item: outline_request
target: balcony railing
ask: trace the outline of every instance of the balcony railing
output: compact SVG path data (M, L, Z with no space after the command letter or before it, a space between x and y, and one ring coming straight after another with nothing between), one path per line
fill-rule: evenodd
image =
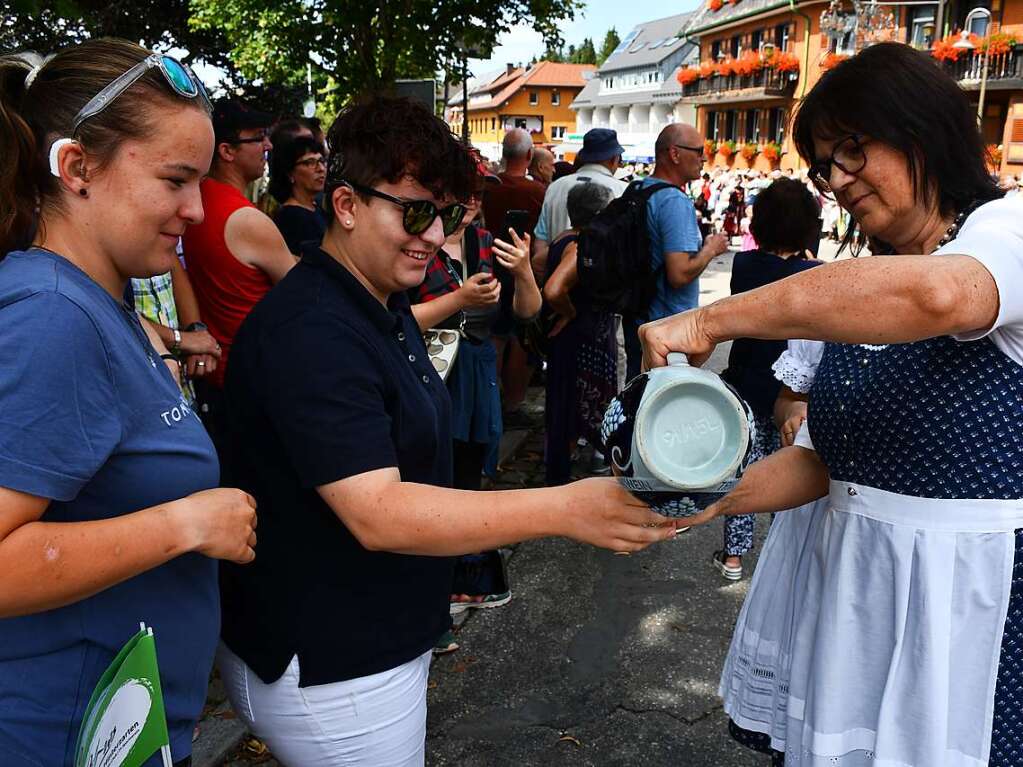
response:
M773 69L764 69L751 75L740 75L734 74L725 76L715 75L709 78L703 78L683 86L683 97L709 96L750 89L763 89L765 95L786 97L792 95L798 73L780 72Z
M1023 45L1016 45L1006 53L989 56L987 79L989 83L1004 80L1023 79ZM982 61L984 57L980 54L973 54L967 51L955 62L946 61L941 63L945 71L958 81L975 81L979 82L982 78Z

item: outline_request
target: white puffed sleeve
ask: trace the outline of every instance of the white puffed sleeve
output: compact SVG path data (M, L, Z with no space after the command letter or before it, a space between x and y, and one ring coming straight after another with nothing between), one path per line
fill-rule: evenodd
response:
M776 378L795 392L800 393L807 393L812 384L824 350L824 343L819 341L805 340L788 340L788 348L779 357L772 367Z
M999 296L999 311L994 324L988 329L956 335L957 340L970 341L989 336L998 348L1019 364L1023 364L1023 198L1015 196L986 203L967 218L956 238L938 250L936 254L952 254L969 256L980 262L993 277Z

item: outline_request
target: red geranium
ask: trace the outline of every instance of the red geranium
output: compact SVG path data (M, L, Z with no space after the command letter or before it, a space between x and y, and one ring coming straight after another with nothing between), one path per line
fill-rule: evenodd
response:
M697 81L700 77L700 72L697 68L687 67L680 70L677 75L678 82L683 85L687 85Z
M708 6L711 11L715 12L721 9L724 4L724 0L708 0Z
M776 51L767 62L767 66L774 69L779 72L799 72L800 68L799 59L795 54L786 52Z
M837 54L833 52L829 51L824 57L820 63L820 68L825 71L830 70L842 62L848 59L848 55Z

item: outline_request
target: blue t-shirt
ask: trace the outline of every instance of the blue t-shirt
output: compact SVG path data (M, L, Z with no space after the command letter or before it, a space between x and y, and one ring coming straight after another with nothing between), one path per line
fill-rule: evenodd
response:
M63 257L39 249L9 254L0 264L0 478L0 486L52 500L40 521L58 523L110 519L217 486L220 471L212 443L145 335L136 315ZM73 752L84 709L95 685L121 646L145 623L154 629L174 761L190 755L192 729L203 705L220 623L215 561L197 554L187 554L71 605L36 614L0 620L0 764L4 767L51 767L73 763Z
M666 253L681 252L696 254L702 246L702 238L698 225L694 207L690 199L678 189L663 189L652 194L647 205L647 222L651 245L652 268L656 270L663 267ZM699 298L699 280L695 279L690 283L680 288L671 288L662 273L657 283L657 293L651 304L647 320L651 321L663 318L698 306ZM666 182L662 179L648 177L643 182L644 186Z

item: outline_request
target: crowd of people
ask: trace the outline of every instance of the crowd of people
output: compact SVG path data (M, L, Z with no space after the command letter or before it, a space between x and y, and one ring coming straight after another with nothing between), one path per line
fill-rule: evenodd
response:
M141 619L157 633L164 702L175 765L187 765L214 658L238 716L285 764L423 765L427 680L432 654L457 650L451 614L506 605L513 595L499 547L549 535L630 553L722 516L724 541L710 564L727 580L741 579L757 513L777 512L737 627L720 686L733 737L784 764L1012 765L1022 763L1012 703L1023 689L1019 426L1023 426L1023 310L1017 286L1023 267L1019 206L990 175L967 97L920 52L879 43L827 72L804 100L792 130L807 171L705 170L702 137L693 125L671 124L657 137L652 167L625 167L614 130L590 129L574 164L560 163L520 128L505 134L501 167L493 168L423 105L382 95L351 104L330 125L267 114L237 99L210 101L199 79L178 61L121 40L92 40L44 58L29 54L0 57L0 254L0 629L0 763L20 767L73 763L76 736L94 684ZM579 444L593 447L588 473L606 473L599 426L607 403L629 378L680 350L696 365L727 340L734 341L722 376L750 406L756 421L756 462L725 499L685 521L658 516L608 477L577 478ZM502 433L539 377L545 389L545 488L481 493L483 477L494 473ZM700 276L713 260L732 249L731 297L700 308ZM623 249L638 267L613 300L594 265ZM900 258L815 259L822 235ZM866 72L886 72L887 90L871 90Z

